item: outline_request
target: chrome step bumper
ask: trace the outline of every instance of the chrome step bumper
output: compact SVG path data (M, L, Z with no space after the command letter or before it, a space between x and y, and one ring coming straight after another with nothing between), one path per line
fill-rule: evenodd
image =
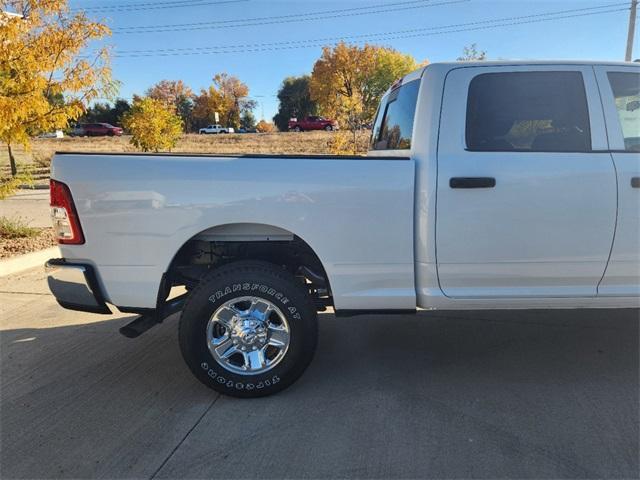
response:
M64 259L51 259L45 263L48 286L58 302L63 308L94 313L108 314L112 313L106 303L98 283L94 268L88 264L69 262Z

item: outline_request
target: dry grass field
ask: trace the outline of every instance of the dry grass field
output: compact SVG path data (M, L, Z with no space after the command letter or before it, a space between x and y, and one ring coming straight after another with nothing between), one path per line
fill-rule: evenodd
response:
M172 152L177 153L209 153L242 154L251 153L274 154L327 154L334 153L337 136L349 135L345 132L319 132L284 132L257 134L235 134L205 135L189 134L182 137ZM27 163L40 159L45 163L57 151L122 152L136 152L136 148L130 144L130 136L120 137L68 137L61 139L34 139L29 153L19 147L15 148L18 163ZM358 153L366 153L369 131L358 132ZM9 164L6 149L0 149L0 165L5 166Z

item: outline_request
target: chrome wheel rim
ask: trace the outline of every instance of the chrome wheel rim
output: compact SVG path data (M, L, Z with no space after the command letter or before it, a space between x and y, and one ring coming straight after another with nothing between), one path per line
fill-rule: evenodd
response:
M286 354L290 343L290 333L289 324L279 308L271 302L263 298L251 296L243 296L228 301L216 309L207 324L207 346L215 361L222 367L231 372L242 375L254 375L267 372L280 363Z

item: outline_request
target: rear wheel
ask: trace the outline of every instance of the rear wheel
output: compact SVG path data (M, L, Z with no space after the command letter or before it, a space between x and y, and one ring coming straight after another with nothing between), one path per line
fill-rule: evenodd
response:
M328 125L324 127L325 131L332 131L333 129L334 128L330 125Z
M295 126L293 130L296 132L301 132L302 130L299 126Z
M257 397L275 393L291 385L304 371L312 359L317 341L317 320L315 308L303 285L290 274L277 266L264 262L243 261L227 265L213 271L203 279L190 295L180 319L179 340L183 357L194 375L204 384L223 394L239 397Z

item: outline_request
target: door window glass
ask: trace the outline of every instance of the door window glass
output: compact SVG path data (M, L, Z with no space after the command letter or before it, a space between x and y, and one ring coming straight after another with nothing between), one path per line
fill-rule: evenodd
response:
M616 108L621 126L624 139L625 151L640 152L640 74L627 72L609 72L607 75L614 94Z
M468 150L491 151L562 152L584 152L592 150L587 100L581 72L541 72L486 73L474 77L469 86L466 123L466 141Z

